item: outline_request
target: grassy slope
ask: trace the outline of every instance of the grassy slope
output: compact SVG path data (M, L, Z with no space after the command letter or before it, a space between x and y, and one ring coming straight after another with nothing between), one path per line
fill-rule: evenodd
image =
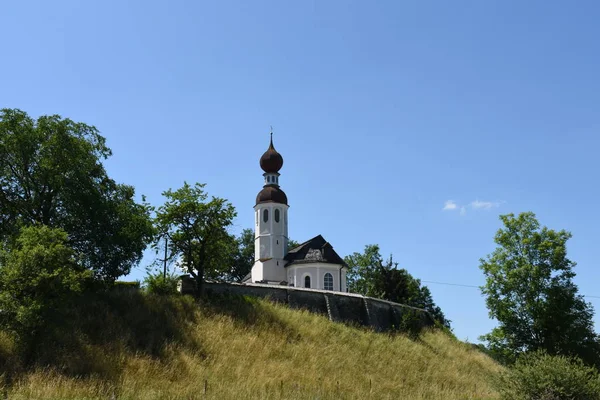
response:
M441 333L427 332L416 342L401 335L389 336L330 322L324 317L253 299L223 298L198 306L188 297L161 298L137 293L127 294L121 293L86 299L61 328L44 336L44 342L37 351L37 367L16 373L11 386L6 389L10 399L101 399L171 399L202 398L221 399L339 399L443 399L496 398L488 379L502 369L485 355ZM1 373L17 363L7 359L15 356L7 337L0 335Z

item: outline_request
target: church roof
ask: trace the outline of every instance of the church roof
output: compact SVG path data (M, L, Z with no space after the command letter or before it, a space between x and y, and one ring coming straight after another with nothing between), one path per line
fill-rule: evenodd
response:
M258 194L256 200L256 204L273 202L287 205L288 203L287 197L285 193L278 186L274 185L265 185L262 190Z
M276 151L273 145L272 134L271 132L271 138L269 147L265 153L261 156L260 161L260 166L265 173L277 173L282 168L283 164L283 159L281 155Z
M285 266L308 263L326 263L347 266L343 259L336 253L331 244L324 239L321 235L317 235L317 236L288 251L288 253L285 258L288 262Z

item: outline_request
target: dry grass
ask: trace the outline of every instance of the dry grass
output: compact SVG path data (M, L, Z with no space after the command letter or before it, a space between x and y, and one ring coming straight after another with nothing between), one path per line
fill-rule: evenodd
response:
M498 398L488 380L502 369L482 353L440 332L426 332L416 342L402 335L379 334L330 322L324 317L249 298L218 298L198 307L192 299L183 297L161 298L136 294L117 294L91 301L74 314L68 328L72 335L66 335L66 328L54 332L38 352L38 363L26 372L21 372L6 391L9 399L350 399L481 399ZM0 336L0 356L8 356L10 345L5 336Z

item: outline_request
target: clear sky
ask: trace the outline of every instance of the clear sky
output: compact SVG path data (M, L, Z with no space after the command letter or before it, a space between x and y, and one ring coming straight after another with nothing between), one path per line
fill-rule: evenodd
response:
M254 200L264 181L257 161L268 145L269 126L273 125L275 146L285 159L280 182L290 201L290 237L301 242L321 233L342 256L362 250L366 244L380 244L384 257L392 253L400 265L421 280L480 286L484 280L477 261L492 251L500 214L534 211L543 225L573 232L568 255L578 263L576 282L583 294L600 296L598 260L600 177L600 3L593 1L271 1L4 1L0 9L0 107L21 108L31 115L56 114L97 126L115 154L105 163L111 177L132 185L152 203L159 206L163 189L180 187L184 181L206 183L209 194L229 199L238 210L234 231L252 227ZM493 327L478 288L427 284L460 338L474 341ZM131 278L144 278L144 264L131 274ZM587 299L600 311L600 297Z

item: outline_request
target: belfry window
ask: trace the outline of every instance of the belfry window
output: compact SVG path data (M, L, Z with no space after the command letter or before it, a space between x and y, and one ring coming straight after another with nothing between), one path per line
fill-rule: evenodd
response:
M271 177L269 176L267 176L267 182L270 182L271 181Z
M304 287L307 288L311 288L311 280L310 276L306 275L308 276L305 276L304 281Z
M268 209L265 209L263 212L263 221L264 223L268 222L268 217L269 219L268 213Z
M333 277L331 273L325 273L324 278L324 289L327 290L333 290Z
M280 211L279 209L275 209L274 214L274 218L276 223L279 223L280 219Z

